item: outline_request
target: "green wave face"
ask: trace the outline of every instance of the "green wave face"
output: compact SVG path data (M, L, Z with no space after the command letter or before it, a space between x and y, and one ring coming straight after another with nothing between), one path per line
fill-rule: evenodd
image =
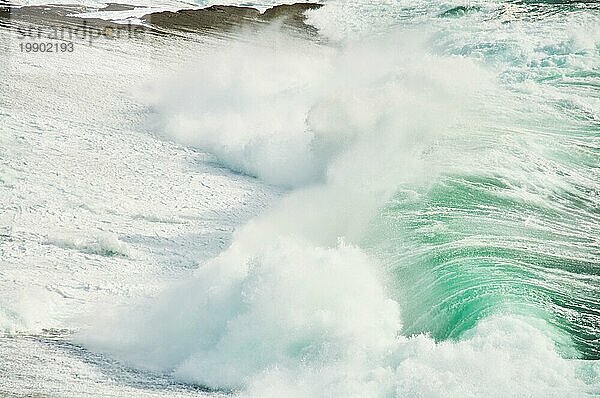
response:
M481 319L495 313L519 314L545 320L565 334L555 336L563 355L595 359L600 357L599 341L600 319L600 273L597 240L600 231L592 213L587 213L584 205L566 193L561 197L580 212L572 214L506 198L506 191L512 190L498 177L455 175L445 177L428 190L411 199L401 192L380 214L380 242L389 242L376 247L392 272L404 311L404 334L429 333L438 340L459 338Z
M565 357L600 359L600 197L598 165L598 129L580 117L579 127L560 125L563 130L550 136L547 129L528 132L524 141L511 134L497 136L489 146L492 150L471 151L472 158L480 160L480 167L458 173L445 173L429 186L403 189L382 209L372 228L369 244L393 275L393 290L399 293L404 312L404 334L428 333L438 340L459 338L482 318L498 313L522 315L544 321L553 329L553 337ZM523 125L513 124L511 130L526 129Z
M479 59L497 74L501 86L511 93L508 97L482 98L482 109L471 109L479 118L479 123L455 127L462 139L453 138L439 144L447 158L440 175L429 186L403 186L378 214L366 243L392 274L390 287L403 307L403 334L429 333L437 340L458 339L485 317L499 313L522 315L546 324L563 356L600 360L600 117L597 107L600 103L600 53L597 30L586 31L584 27L596 24L600 15L597 2L548 2L509 2L484 10L458 7L440 15L442 31L433 41L432 48L438 53ZM568 30L577 25L578 31Z

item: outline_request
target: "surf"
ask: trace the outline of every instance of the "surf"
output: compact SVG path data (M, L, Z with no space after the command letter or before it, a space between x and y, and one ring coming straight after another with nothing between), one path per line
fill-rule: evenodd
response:
M587 114L577 107L577 91L569 98L574 114L562 114L560 90L543 82L549 71L537 68L535 61L589 68L598 61L592 46L567 35L552 39L567 46L571 59L554 48L478 43L468 28L455 31L441 19L432 26L392 30L374 35L333 35L336 44L298 40L268 29L192 63L156 87L150 105L156 113L153 126L162 137L213 153L221 164L288 190L267 212L236 229L230 247L198 269L195 276L118 319L119 340L99 325L81 337L84 344L144 367L170 370L182 380L250 396L582 396L596 392L598 298L596 218L597 184L585 150L595 145L594 129ZM326 7L308 14L328 12Z

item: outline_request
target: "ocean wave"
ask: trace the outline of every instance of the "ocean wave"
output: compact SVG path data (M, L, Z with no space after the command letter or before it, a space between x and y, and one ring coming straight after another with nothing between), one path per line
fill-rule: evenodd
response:
M108 331L98 324L79 338L86 344L141 366L173 371L182 380L251 396L456 396L477 397L536 396L577 397L598 392L595 362L583 364L574 357L597 359L597 228L593 222L597 204L595 170L572 148L593 144L588 120L564 115L550 98L536 96L548 86L533 80L505 81L501 75L524 70L517 44L473 47L497 58L469 57L442 46L433 26L352 38L333 46L291 38L271 29L206 54L151 91L155 128L163 137L214 153L223 165L290 189L270 210L236 230L230 247L199 269L194 277L111 322Z

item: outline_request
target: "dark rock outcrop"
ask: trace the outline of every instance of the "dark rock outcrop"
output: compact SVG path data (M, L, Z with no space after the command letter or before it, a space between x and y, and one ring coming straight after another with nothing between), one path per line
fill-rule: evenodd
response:
M167 11L148 14L141 18L152 26L167 29L190 31L228 30L234 27L246 25L257 21L260 13L257 9L247 7L225 6L212 6L204 9L182 10L174 12Z
M212 6L204 9L182 10L175 12L161 12L148 14L142 18L152 26L164 29L202 32L209 31L227 31L237 27L255 27L273 22L280 23L283 27L292 28L300 30L313 31L313 27L305 24L306 18L304 14L307 10L319 8L322 4L310 3L297 3L295 4L274 6L261 13L256 8L231 6Z
M150 13L142 17L145 25L133 25L113 22L96 18L81 18L74 15L97 10L77 5L45 6L26 6L18 7L12 6L5 0L0 0L0 25L22 32L49 30L71 33L77 32L91 36L122 37L132 37L131 32L135 31L136 35L148 33L153 34L176 34L183 32L191 32L216 34L227 33L239 28L248 29L258 29L272 23L278 24L284 29L311 35L318 33L315 28L306 24L304 14L307 10L319 8L321 4L309 3L300 3L275 6L262 13L256 8L232 6L213 6L202 9L190 9L173 12L169 11ZM132 9L129 5L111 3L101 10L108 11L120 11Z

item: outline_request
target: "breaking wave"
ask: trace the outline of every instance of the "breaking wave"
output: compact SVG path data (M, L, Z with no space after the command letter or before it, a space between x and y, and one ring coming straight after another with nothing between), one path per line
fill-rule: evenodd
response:
M561 21L544 20L555 28L553 36L526 36L542 23L537 20L496 28L492 41L488 11L501 19L506 12L489 5L457 17L466 19L458 29L455 18L440 18L425 27L396 28L374 35L332 34L336 44L317 43L267 31L225 47L209 50L169 80L155 85L150 94L157 130L167 138L210 152L226 166L289 190L269 211L236 230L230 248L198 269L194 278L171 288L139 309L98 325L80 336L86 344L145 367L170 370L183 380L248 396L459 397L579 397L598 392L599 288L598 144L597 83L592 82L598 62L597 14L567 15L572 24L577 17L587 31L584 41ZM328 5L310 17L325 20Z

